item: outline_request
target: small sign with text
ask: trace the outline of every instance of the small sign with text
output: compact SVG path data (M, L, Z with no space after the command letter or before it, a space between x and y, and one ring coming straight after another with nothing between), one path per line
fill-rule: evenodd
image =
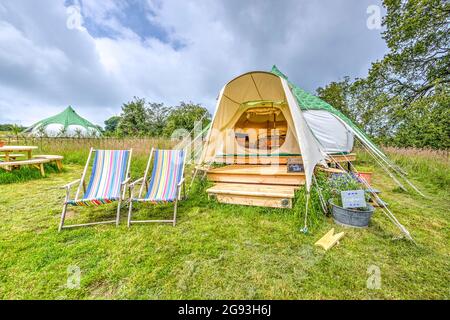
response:
M342 203L343 208L363 208L367 206L365 198L365 194L364 190L350 190L346 191L341 191L341 195Z

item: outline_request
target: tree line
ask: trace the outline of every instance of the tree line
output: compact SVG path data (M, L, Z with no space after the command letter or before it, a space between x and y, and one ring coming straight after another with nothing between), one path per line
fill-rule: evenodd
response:
M352 80L348 77L317 89L317 95L347 115L379 143L392 146L444 149L450 149L450 2L443 0L386 0L382 3L388 11L381 24L386 28L382 35L387 44L389 51L381 60L372 63L367 77Z
M203 127L209 123L211 116L207 109L199 104L188 102L180 102L179 106L170 107L166 106L162 103L147 102L145 98L134 97L132 100L122 105L122 111L120 115L111 117L105 121L104 135L123 137L124 136L161 136L170 137L176 129L185 129L189 132L193 130L196 121L202 121Z

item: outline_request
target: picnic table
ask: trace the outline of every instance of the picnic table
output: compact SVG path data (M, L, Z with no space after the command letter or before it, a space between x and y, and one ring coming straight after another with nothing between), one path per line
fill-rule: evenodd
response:
M0 153L4 153L4 161L8 163L11 159L10 155L23 152L27 154L27 157L29 160L32 159L32 151L37 149L39 147L35 146L2 146L4 147L0 147Z
M4 159L0 161L0 168L10 172L13 169L19 168L22 166L31 166L35 167L40 170L42 176L45 176L44 165L46 163L54 162L60 172L62 169L62 164L63 156L53 155L38 155L32 156L32 151L37 149L39 147L33 146L4 146L0 148L0 159ZM23 160L15 160L26 155L20 153L26 153L27 159Z

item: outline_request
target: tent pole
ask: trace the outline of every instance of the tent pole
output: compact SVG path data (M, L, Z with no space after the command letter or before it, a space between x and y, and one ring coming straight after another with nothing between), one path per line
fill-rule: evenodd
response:
M306 234L308 231L307 223L308 209L309 205L310 191L307 191L306 196L306 206L305 211L304 226L300 231Z
M325 202L324 198L322 194L322 191L319 185L315 176L314 174L313 176L314 182L316 185L318 192L319 197L323 212L326 214L328 213L327 207L326 204L326 200Z
M420 195L425 198L428 198L413 184L412 184L402 171L397 168L393 165L390 165L391 168L412 188ZM373 154L369 148L365 145L363 141L361 141L364 147L368 152L377 162L390 176L404 191L409 191L400 183L401 182L394 177L385 166L376 159L376 155ZM389 165L386 161L385 162Z
M402 190L407 192L408 191L400 181L395 177L393 173L389 171L389 170L384 164L379 161L374 153L361 141L363 146L366 150L372 157L383 170L387 173Z

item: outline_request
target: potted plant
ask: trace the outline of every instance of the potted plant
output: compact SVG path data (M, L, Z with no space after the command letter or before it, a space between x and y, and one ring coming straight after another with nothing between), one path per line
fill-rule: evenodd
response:
M351 176L341 174L339 175L335 175L331 177L330 185L331 197L329 201L333 218L336 223L347 226L364 228L368 226L375 208L367 203L368 197L360 183ZM364 207L349 208L345 208L342 202L342 192L351 191L349 190L358 191L362 191L365 198L366 202Z

